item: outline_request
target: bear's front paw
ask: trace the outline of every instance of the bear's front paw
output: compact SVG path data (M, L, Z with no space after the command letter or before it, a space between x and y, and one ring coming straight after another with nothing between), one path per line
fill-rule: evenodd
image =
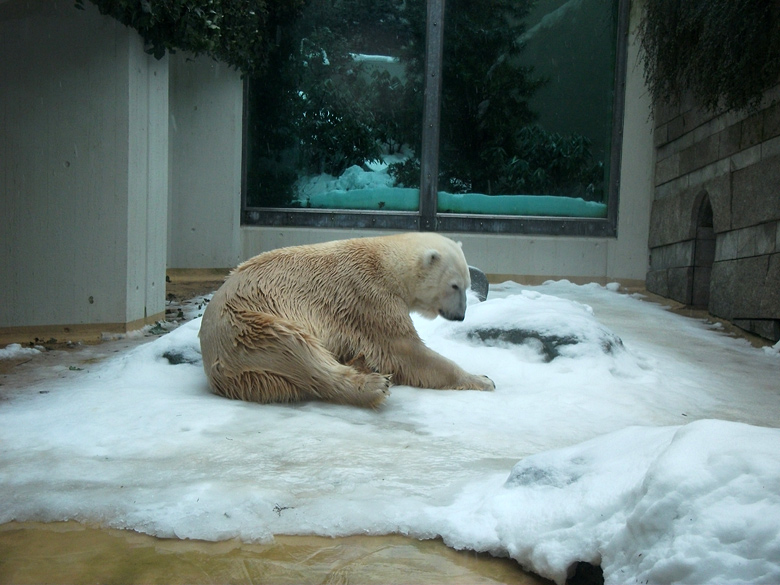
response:
M476 389L486 391L491 391L495 390L495 383L488 377L484 375L476 376L481 385L481 386Z
M495 390L495 384L489 377L482 375L468 375L470 376L458 385L457 389L468 390L491 391Z

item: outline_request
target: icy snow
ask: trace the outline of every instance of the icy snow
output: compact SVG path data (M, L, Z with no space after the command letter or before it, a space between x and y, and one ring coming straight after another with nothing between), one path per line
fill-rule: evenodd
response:
M25 357L33 356L41 352L37 348L23 347L17 343L15 344L10 344L4 348L0 349L0 360L5 359L16 359Z
M388 166L394 162L400 162L412 154L406 150L397 155L383 155L383 160L368 164L366 169L356 165L349 167L338 177L326 174L304 177L296 183L297 203L304 207L334 209L414 211L419 209L419 189L394 186L395 179L388 174ZM543 195L506 194L488 195L478 193L452 194L441 190L438 194L438 207L440 211L451 213L478 213L483 214L597 218L606 217L607 209L606 204L570 197Z
M264 540L275 534L340 535L402 533L422 539L441 535L450 546L512 556L527 568L561 583L577 560L601 564L607 583L780 582L780 429L780 361L776 349L760 350L705 323L675 315L662 307L618 292L619 286L576 285L563 281L530 288L511 283L493 286L486 302L471 301L464 323L414 319L425 343L476 373L488 374L497 384L494 392L457 392L394 387L386 405L376 411L327 404L259 405L229 400L210 394L199 361L198 318L170 333L81 372L10 394L0 407L0 521L73 519L132 529L162 537Z

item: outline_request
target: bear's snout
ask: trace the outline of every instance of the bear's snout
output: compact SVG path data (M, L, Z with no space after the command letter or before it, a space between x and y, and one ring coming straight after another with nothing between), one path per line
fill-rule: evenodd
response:
M448 320L453 321L463 321L465 317L465 312L451 312L440 309L439 311L439 315Z

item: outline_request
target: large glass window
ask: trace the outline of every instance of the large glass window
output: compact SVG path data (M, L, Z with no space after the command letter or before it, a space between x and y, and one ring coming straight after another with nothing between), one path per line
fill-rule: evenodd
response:
M619 170L619 130L621 122L626 0L446 0L413 0L310 0L295 26L279 32L279 50L265 77L246 81L244 222L257 224L320 225L609 235L614 232ZM436 189L421 189L421 168L434 159ZM423 118L424 96L437 95L441 113ZM434 146L424 141L424 126L438 124ZM444 13L443 46L430 40ZM429 78L439 74L441 90Z

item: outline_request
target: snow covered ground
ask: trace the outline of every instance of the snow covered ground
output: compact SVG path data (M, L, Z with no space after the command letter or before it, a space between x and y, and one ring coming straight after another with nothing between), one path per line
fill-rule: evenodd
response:
M658 306L598 285L577 286L561 280L530 288L511 283L492 286L487 302L471 304L464 323L414 320L426 343L474 372L489 375L496 383L496 392L457 392L394 387L386 405L376 411L324 404L260 405L227 400L210 394L199 361L198 318L186 323L173 332L64 377L6 394L0 412L0 522L75 519L167 537L261 541L275 534L340 535L402 533L422 539L441 535L450 546L512 556L528 569L561 583L576 560L601 564L607 582L780 583L780 347L759 349L722 333L715 325L678 316Z
M410 154L408 150L399 155L384 155L382 162L368 163L366 169L356 165L345 170L340 177L323 174L302 178L296 183L297 203L303 207L326 209L341 209L415 211L419 209L419 189L394 186L395 180L388 172L388 165L406 159ZM438 191L438 208L440 212L457 213L594 218L607 217L607 204L570 197L546 195L522 195L518 194L488 195L477 193L461 194Z

